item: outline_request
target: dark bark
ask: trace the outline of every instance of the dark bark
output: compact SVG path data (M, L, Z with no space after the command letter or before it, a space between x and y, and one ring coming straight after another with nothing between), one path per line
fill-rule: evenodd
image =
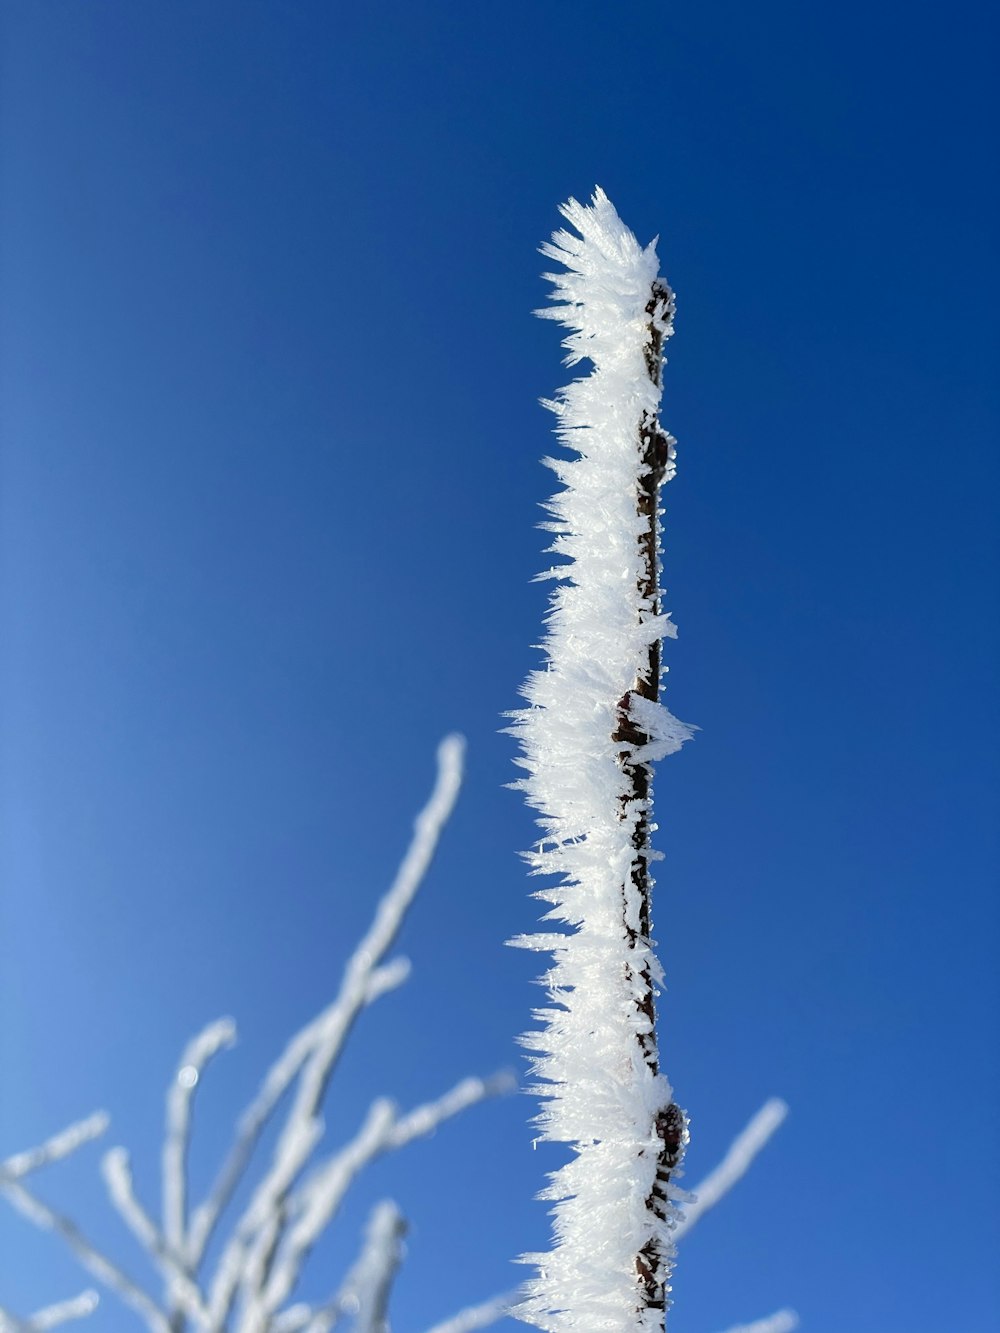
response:
M658 524L659 492L669 459L670 441L655 415L644 413L638 425L641 459L637 491L637 508L647 525L640 539L642 566L639 591L651 613L659 613L659 541ZM650 813L652 794L652 771L649 763L635 762L625 750L621 763L630 785L623 801L623 811L630 806L639 811L633 836L635 852L631 876L638 903L638 923L633 925L626 911L626 929L631 946L651 940ZM667 1184L682 1152L686 1125L683 1112L673 1102L656 1113L655 1131L660 1141L656 1178L646 1206L661 1221L667 1220ZM632 695L658 701L661 663L659 640L650 645L646 661L639 665L634 686L619 702L617 726L612 738L633 748L647 745L649 738L631 716ZM646 310L650 318L644 356L650 380L660 388L664 336L673 315L674 304L671 289L657 278ZM661 1311L661 1327L665 1327L668 1268L663 1246L657 1239L650 1240L635 1258L646 1309ZM649 1024L648 1032L639 1038L644 1057L653 1075L659 1071L653 982L648 964L639 969L640 995L636 1005Z

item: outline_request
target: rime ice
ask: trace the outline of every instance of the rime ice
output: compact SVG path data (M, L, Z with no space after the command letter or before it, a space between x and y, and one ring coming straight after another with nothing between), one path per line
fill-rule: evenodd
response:
M575 1157L554 1175L543 1197L555 1200L554 1249L525 1258L539 1269L517 1314L552 1333L653 1330L664 1324L642 1278L643 1254L652 1256L662 1287L672 1259L672 1204L654 1197L672 1088L659 1070L652 1019L652 986L660 978L637 883L648 884L651 799L636 797L635 771L677 750L693 732L656 701L635 692L660 663L650 647L675 631L657 603L656 480L651 509L644 516L639 493L650 486L650 426L658 433L660 481L673 475L673 441L658 428L660 347L671 332L672 298L659 279L655 243L642 249L600 189L588 208L572 200L560 210L577 233L560 230L542 252L565 268L549 277L557 304L539 313L566 326L567 364L590 360L592 373L564 388L548 407L558 416L557 437L577 457L547 462L564 486L547 505L557 565L543 576L556 578L544 645L547 661L523 687L529 706L514 715L527 775L520 783L545 835L529 859L534 874L559 877L538 893L555 928L514 942L554 954L546 977L549 1005L535 1014L544 1027L524 1037L545 1103L539 1118L543 1138L572 1144Z

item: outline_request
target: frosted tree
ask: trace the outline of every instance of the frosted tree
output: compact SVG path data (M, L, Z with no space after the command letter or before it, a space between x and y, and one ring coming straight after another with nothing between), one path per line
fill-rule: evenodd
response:
M676 633L660 604L660 486L674 474L674 441L658 423L664 344L673 331L674 295L659 274L654 242L643 249L599 189L588 207L571 200L560 209L575 231L559 230L542 252L563 267L550 275L556 304L538 313L567 327L567 365L590 361L590 374L569 384L548 407L558 416L557 439L575 455L570 461L546 459L563 487L548 504L554 551L563 560L541 577L556 578L544 647L548 661L523 687L529 706L514 715L527 776L520 782L545 834L529 859L534 873L559 878L536 895L551 906L545 918L560 928L515 941L554 955L546 980L550 1005L537 1014L545 1027L526 1036L544 1105L539 1120L543 1137L571 1145L574 1157L553 1176L544 1196L555 1201L554 1249L525 1257L538 1268L518 1313L552 1333L662 1329L665 1323L680 1169L688 1127L662 1068L657 1043L654 999L661 974L651 940L652 765L681 746L693 733L660 703L661 640Z

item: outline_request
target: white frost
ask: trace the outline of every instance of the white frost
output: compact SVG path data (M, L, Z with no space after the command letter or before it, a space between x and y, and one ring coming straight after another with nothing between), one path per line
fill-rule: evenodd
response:
M520 783L545 835L528 859L534 873L559 878L536 895L551 906L544 919L557 927L514 943L554 953L554 964L545 978L550 1004L535 1015L545 1026L525 1037L545 1103L539 1118L543 1138L573 1145L574 1158L554 1175L545 1196L556 1201L553 1251L524 1257L538 1269L516 1314L554 1333L637 1330L662 1326L662 1312L643 1309L635 1258L648 1242L672 1250L668 1227L648 1207L660 1152L654 1117L673 1101L670 1085L642 1054L651 1025L637 1004L646 977L661 976L649 942L635 927L638 911L632 873L638 855L632 838L641 813L621 758L647 764L676 750L693 732L659 704L631 695L631 716L649 739L642 748L614 738L624 697L635 689L652 644L675 631L654 597L643 594L645 562L640 543L650 524L637 510L637 487L644 470L639 422L655 418L661 391L647 367L651 293L659 272L654 242L643 249L600 189L589 207L572 200L561 210L578 234L560 230L542 251L566 269L552 276L557 304L539 313L565 325L568 365L590 359L593 371L562 390L552 407L561 443L578 455L571 460L546 460L564 487L548 504L553 552L564 561L546 574L557 579L547 623L545 667L531 675L523 691L530 706L514 715L527 775ZM668 436L665 478L673 474L673 446ZM658 326L664 338L671 333L669 314Z

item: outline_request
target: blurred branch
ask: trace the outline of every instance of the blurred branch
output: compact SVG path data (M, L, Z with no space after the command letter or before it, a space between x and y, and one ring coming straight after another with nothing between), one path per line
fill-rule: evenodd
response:
M37 1226L60 1235L84 1268L116 1294L126 1304L142 1317L152 1333L170 1333L169 1323L150 1296L119 1267L99 1251L70 1219L56 1212L38 1199L16 1180L0 1181L0 1189L20 1213Z
M700 1218L720 1201L745 1174L754 1160L787 1116L789 1106L780 1098L770 1098L756 1113L731 1145L722 1161L692 1192L694 1200L684 1211L673 1233L676 1242L690 1231Z
M236 1026L231 1018L223 1018L208 1025L184 1049L177 1070L166 1094L166 1126L162 1158L163 1233L167 1243L177 1255L184 1255L187 1241L187 1161L190 1142L192 1106L205 1067L218 1052L232 1045L236 1038Z
M360 1130L342 1150L316 1168L291 1201L291 1210L297 1218L264 1293L264 1304L267 1314L273 1313L290 1294L312 1247L337 1212L350 1186L362 1169L383 1154L400 1149L415 1139L428 1136L441 1124L479 1102L512 1090L515 1081L508 1075L500 1074L488 1079L466 1078L441 1097L400 1116L391 1102L380 1100L373 1104Z
M49 1306L35 1313L27 1322L27 1326L31 1333L45 1333L63 1323L90 1315L99 1305L99 1296L94 1290L86 1290L75 1297Z
M406 1230L406 1222L395 1203L385 1201L375 1206L368 1223L363 1250L345 1283L347 1294L359 1305L354 1333L384 1333L388 1328L388 1306L392 1283L402 1260L403 1252L402 1240ZM309 1333L327 1333L330 1324L315 1318L309 1328Z
M0 1164L0 1185L20 1179L42 1167L66 1157L86 1143L95 1139L105 1132L111 1120L106 1112L98 1111L53 1136L38 1146L11 1156Z
M122 1218L153 1260L168 1283L172 1300L185 1313L194 1317L204 1326L208 1321L208 1313L202 1293L177 1252L168 1242L155 1223L136 1198L128 1151L120 1147L111 1150L103 1157L101 1168L110 1199Z
M450 1318L434 1326L428 1333L472 1333L476 1330L488 1327L509 1313L520 1298L519 1292L512 1291L477 1305L463 1309Z
M464 746L462 738L450 735L439 745L437 778L431 797L415 821L414 835L391 887L376 908L374 920L347 965L338 996L316 1025L308 1025L309 1039L295 1038L269 1075L236 1144L242 1164L234 1180L224 1168L224 1187L231 1193L279 1096L268 1091L268 1084L284 1089L299 1070L299 1084L268 1168L224 1249L210 1304L216 1313L231 1308L234 1281L238 1281L254 1236L283 1202L315 1147L323 1127L318 1115L328 1083L345 1043L372 990L373 978L392 944L430 864L444 826L453 809L461 783ZM197 1235L199 1246L206 1244L220 1210L217 1199Z
M798 1315L790 1309L782 1309L771 1315L748 1324L743 1324L730 1328L726 1333L792 1333L799 1325Z

